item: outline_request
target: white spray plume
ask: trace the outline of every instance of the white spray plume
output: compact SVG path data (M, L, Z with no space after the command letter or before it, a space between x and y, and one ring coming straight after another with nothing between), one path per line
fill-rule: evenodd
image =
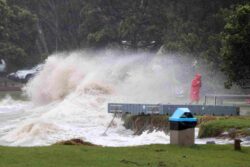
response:
M107 113L107 103L112 102L135 103L188 103L188 99L190 82L195 72L192 65L193 60L188 58L172 55L158 56L144 53L127 55L117 52L107 52L91 53L80 51L81 52L63 53L50 56L45 62L43 68L36 77L28 83L25 89L31 100L37 106L27 110L20 118L20 112L18 117L13 120L14 124L10 127L3 126L3 135L0 140L8 145L46 145L54 143L58 141L77 137L96 144L111 146L119 146L158 143L167 143L170 138L162 132L156 132L149 134L144 133L143 136L132 136L133 132L124 128L121 120L116 119L114 126L109 131L107 136L100 136L102 135L113 116ZM205 76L202 83L210 81Z
M144 102L167 103L174 102L179 99L177 89L183 89L185 97L182 98L182 102L184 101L188 102L189 83L191 80L193 74L189 73L192 69L192 65L190 61L186 62L178 62L174 56L158 56L147 54L121 55L108 54L101 55L100 53L95 55L90 53L82 52L75 52L68 55L64 54L54 55L48 58L45 63L42 71L27 85L26 90L32 101L38 104L47 104L54 101L62 100L67 96L73 93L82 94L80 95L95 93L108 94L112 94L111 99L115 101L126 102Z

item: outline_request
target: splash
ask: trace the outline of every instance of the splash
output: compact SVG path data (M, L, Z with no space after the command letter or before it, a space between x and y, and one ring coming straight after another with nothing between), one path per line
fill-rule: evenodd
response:
M116 119L107 136L102 135L112 118L107 112L107 103L111 102L154 103L188 103L189 84L195 71L193 71L192 60L177 58L173 55L160 56L148 54L133 54L127 55L117 52L108 52L90 53L82 51L81 52L63 53L50 56L45 62L41 71L26 86L24 90L29 97L33 107L24 107L20 109L23 113L23 116L14 117L11 121L15 123L10 127L4 128L0 142L6 145L19 145L24 146L49 145L59 141L74 138L80 138L98 145L113 146L118 146L137 145L155 143L169 143L169 137L162 132L144 133L140 136L133 136L133 132L124 128L122 120Z
M67 96L71 94L86 95L92 94L96 96L103 95L112 95L112 100L121 100L122 96L127 100L131 101L152 102L173 102L177 100L175 92L177 88L184 88L187 95L189 87L189 81L192 77L192 74L188 74L191 69L190 61L185 64L177 64L173 58L169 58L147 54L125 55L108 55L94 54L83 52L78 53L76 52L68 55L64 54L51 56L47 59L43 69L35 79L27 85L26 90L32 101L37 104L47 104L57 100L61 101Z

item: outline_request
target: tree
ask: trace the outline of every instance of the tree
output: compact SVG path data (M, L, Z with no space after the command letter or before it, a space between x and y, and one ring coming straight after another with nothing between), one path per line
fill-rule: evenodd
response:
M42 53L47 55L54 52L60 51L71 50L80 48L80 39L79 30L81 23L81 14L80 14L85 2L85 0L42 0L27 0L23 1L17 0L8 0L9 4L21 6L32 13L37 16L37 24L36 26L39 33L37 38L37 47L41 55Z
M221 54L223 61L222 69L226 75L228 79L224 86L230 88L234 82L239 85L243 82L250 78L250 52L249 54L250 48L250 4L245 5L240 5L235 8L226 18L226 24L224 28L224 32L222 34L222 44L223 46L221 50Z
M120 20L119 29L119 33L121 37L122 41L126 41L125 43L121 43L121 45L127 45L132 49L136 51L138 49L150 50L154 50L155 48L159 49L162 44L162 36L165 25L167 21L163 14L163 7L164 1L137 0L137 1L132 0L124 2L123 10L123 14L124 18Z
M10 69L14 69L22 67L36 60L32 56L36 55L36 51L34 44L36 40L36 34L37 34L35 26L36 22L36 17L26 10L15 5L11 6L6 3L6 1L0 0L0 17L1 15L0 24L0 58L5 59Z
M26 57L24 60L28 60L28 57L36 52L39 55L47 55L54 52L86 48L96 49L97 48L105 48L111 46L112 48L138 50L157 51L161 46L168 52L174 52L183 53L196 56L196 59L206 59L211 65L215 69L221 65L223 60L220 55L221 41L220 34L224 27L224 11L231 6L245 2L245 0L222 0L212 1L190 0L158 0L154 1L150 0L128 0L124 1L114 0L34 0L27 0L23 1L17 0L0 0L2 4L1 8L0 33L2 43L0 47L5 49L5 55L7 48L12 48L11 52L18 51L18 55L22 55ZM21 37L25 33L25 38Z
M82 10L82 16L81 33L82 39L86 40L86 44L91 47L103 48L111 44L115 44L135 51L138 49L146 49L151 50L161 46L162 44L162 26L165 22L161 16L161 6L163 1L137 0L120 1L114 0L86 0L86 4Z

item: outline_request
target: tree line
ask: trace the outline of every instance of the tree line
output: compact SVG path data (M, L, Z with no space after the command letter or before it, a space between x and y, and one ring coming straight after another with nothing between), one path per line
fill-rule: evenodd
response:
M123 50L157 52L161 47L166 52L192 54L198 59L202 59L215 68L220 68L226 75L228 79L226 86L229 87L234 83L240 84L250 77L250 57L249 52L250 42L250 15L250 4L245 0L220 0L216 1L200 0L128 0L124 1L114 0L32 0L18 1L20 0L0 0L0 58L4 58L11 65L10 69L16 69L22 67L31 65L40 61L50 54L54 52L66 51L85 48L92 49L113 48Z

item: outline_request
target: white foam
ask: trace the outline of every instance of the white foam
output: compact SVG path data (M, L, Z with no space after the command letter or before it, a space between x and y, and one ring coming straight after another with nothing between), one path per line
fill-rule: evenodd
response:
M119 119L115 119L113 125L108 131L106 137L103 133L113 117L107 113L107 104L110 102L131 102L154 103L187 102L189 86L189 81L183 83L176 79L182 77L180 71L187 71L190 67L190 62L183 63L178 65L173 64L174 60L169 58L149 55L118 56L114 53L107 55L95 55L84 52L74 52L69 54L54 55L48 58L45 63L43 69L32 81L28 83L25 89L26 93L30 98L32 104L25 102L25 105L19 105L24 102L15 101L10 110L16 107L19 112L1 123L0 134L0 144L14 146L36 146L49 145L59 141L75 138L81 138L92 143L105 146L125 146L140 145L156 143L169 143L169 136L162 132L154 132L150 133L146 132L139 136L134 136L132 131L128 130L123 127L123 122ZM174 93L174 89L181 86L185 91L185 95L182 99ZM2 102L0 109L6 105ZM192 76L185 76L191 80ZM197 140L198 143L202 143L202 140Z

